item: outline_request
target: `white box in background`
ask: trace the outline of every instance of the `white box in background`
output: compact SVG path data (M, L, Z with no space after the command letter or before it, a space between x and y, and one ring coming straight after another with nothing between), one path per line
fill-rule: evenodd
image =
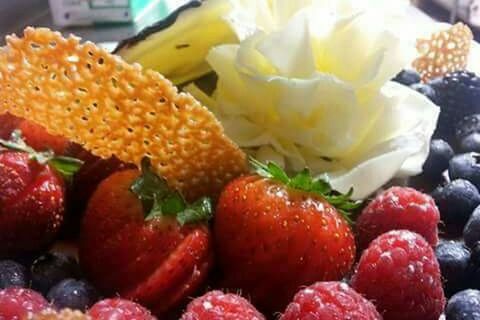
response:
M132 12L129 0L49 0L50 8L54 23L59 26L90 25L97 23L127 23L132 21Z

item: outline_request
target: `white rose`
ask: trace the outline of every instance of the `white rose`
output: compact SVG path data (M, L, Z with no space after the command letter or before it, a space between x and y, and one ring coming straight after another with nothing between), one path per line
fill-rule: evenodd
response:
M357 2L343 0L338 2L318 1L307 7L297 7L271 15L268 23L255 27L256 15L252 14L250 20L233 19L241 31L240 44L222 45L212 48L207 57L207 61L218 76L217 88L213 96L208 97L193 86L186 88L211 108L223 124L228 135L243 148L261 160L273 160L291 170L299 170L307 165L316 175L324 174L338 191L346 192L353 186L355 198L364 198L394 177L419 174L428 153L429 141L434 130L439 112L438 107L417 92L389 80L411 61L414 51L390 30L385 22L389 18L385 10L369 10L367 6L353 5ZM358 2L365 4L375 0Z

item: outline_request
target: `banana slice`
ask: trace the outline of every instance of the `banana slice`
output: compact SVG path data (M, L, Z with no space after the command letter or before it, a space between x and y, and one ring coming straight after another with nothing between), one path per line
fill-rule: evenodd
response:
M223 17L230 11L230 2L222 0L210 0L205 2L197 1L192 1L182 6L162 20L142 30L136 35L121 42L114 52L130 63L135 62L140 63L144 68L156 70L176 84L181 84L195 79L212 71L205 60L208 50L217 44L234 43L238 42L236 35Z

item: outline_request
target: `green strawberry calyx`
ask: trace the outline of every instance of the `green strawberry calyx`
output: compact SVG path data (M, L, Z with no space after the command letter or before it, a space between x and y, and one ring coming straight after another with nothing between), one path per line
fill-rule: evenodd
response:
M319 177L312 177L310 170L306 168L291 177L280 167L273 162L263 163L251 157L249 160L252 167L257 174L263 177L277 181L278 181L290 188L301 191L317 195L323 198L337 209L349 223L353 223L351 217L352 212L357 209L362 205L362 201L356 201L351 199L353 192L353 187L345 194L340 193L332 188L329 182Z
M205 222L211 219L213 215L212 205L211 200L207 197L203 197L192 203L188 203L179 191L171 189L164 178L157 175L152 169L149 158L146 157L141 160L141 167L142 173L132 184L130 189L142 202L145 214L145 220L150 220L160 216L169 216L176 217L177 222L182 225L201 222Z
M23 152L28 154L30 159L35 161L42 165L47 165L47 164L60 174L66 181L70 182L77 171L80 169L84 162L76 158L63 156L56 156L52 150L41 151L41 152L35 150L31 147L27 145L23 139L22 134L20 130L14 130L9 140L0 139L0 151L7 151L5 150Z

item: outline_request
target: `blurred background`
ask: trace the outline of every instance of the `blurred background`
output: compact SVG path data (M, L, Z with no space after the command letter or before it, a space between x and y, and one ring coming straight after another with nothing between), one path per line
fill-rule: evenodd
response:
M133 35L144 27L164 17L172 10L189 0L0 0L0 43L3 43L3 35L13 33L21 33L25 26L31 25L36 26L47 26L68 33L74 33L85 39L101 43L109 43L113 45L120 40ZM461 20L472 26L477 40L480 40L480 0L412 0L412 8L411 12L412 20L430 17L436 20L450 22Z

